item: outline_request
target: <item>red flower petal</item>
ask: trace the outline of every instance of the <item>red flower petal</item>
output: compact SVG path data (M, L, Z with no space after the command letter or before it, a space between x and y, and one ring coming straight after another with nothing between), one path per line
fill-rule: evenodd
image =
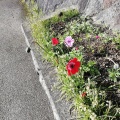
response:
M100 37L101 36L96 36L96 39L99 39Z
M76 63L77 68L78 67L80 67L80 62L78 60Z
M53 45L57 45L59 42L60 41L56 38L52 38L52 43Z
M79 48L80 47L75 47L75 50L78 50Z
M86 97L87 95L86 91L85 93L84 91L82 94L82 97Z

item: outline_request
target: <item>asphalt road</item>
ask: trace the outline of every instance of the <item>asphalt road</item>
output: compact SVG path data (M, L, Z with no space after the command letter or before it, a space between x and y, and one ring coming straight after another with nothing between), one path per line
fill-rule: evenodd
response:
M25 52L26 45L23 34L22 35L21 28L21 24L23 20L24 16L22 9L22 7L19 3L18 0L0 0L0 120L54 120L52 112L48 99L39 82L38 77L38 76L34 70L34 66L32 62L31 56Z

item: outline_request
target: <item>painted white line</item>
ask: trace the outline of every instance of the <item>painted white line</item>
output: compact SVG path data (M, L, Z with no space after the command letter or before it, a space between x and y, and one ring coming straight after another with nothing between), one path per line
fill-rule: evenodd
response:
M55 120L60 120L60 118L56 108L53 100L51 94L50 96L50 92L43 77L41 70L40 71L39 66L36 59L34 54L32 50L32 48L30 52L32 57L33 63L35 67L36 72L40 73L39 74L39 80L45 92L46 93L50 103L53 113ZM23 28L23 26L21 23L21 29L23 34L25 38L25 41L28 47L30 47L30 44L28 39Z
M58 114L57 110L54 103L49 91L49 90L46 84L42 74L40 70L39 72L39 80L45 91L47 95L51 105L53 111L54 117L56 120L60 120L60 118Z
M33 63L35 67L35 71L38 72L39 68L39 66L36 59L34 54L32 50L31 49L31 53L30 51L32 57ZM23 28L23 25L21 25L21 29L23 34L25 38L25 41L28 47L30 47L30 44L27 37Z

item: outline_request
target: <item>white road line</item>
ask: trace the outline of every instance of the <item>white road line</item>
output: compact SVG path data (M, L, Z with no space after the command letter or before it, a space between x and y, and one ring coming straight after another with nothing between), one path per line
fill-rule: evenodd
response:
M30 51L32 57L33 63L35 67L36 72L38 72L39 66L36 59L34 54L32 50L31 49L31 53ZM27 37L23 28L23 25L21 25L21 29L23 34L25 38L25 41L28 47L30 47L30 44Z
M43 77L41 70L40 71L39 66L36 59L34 54L32 50L32 48L30 52L32 57L33 63L35 67L36 72L40 73L39 74L39 80L45 92L46 93L50 103L53 113L55 120L60 120L60 118L56 108L53 100L51 95L50 94L49 90ZM21 25L21 29L23 34L25 38L25 41L28 47L30 47L30 44L28 39L26 35L24 30L23 25Z
M54 117L56 120L60 120L60 117L59 116L56 108L52 98L51 96L48 88L42 75L41 71L39 71L39 80L45 91L47 95L51 105L53 111Z

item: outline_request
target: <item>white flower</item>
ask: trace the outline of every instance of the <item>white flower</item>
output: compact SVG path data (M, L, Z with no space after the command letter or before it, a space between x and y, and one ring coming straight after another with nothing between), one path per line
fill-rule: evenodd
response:
M115 63L113 67L114 69L118 69L119 68L119 64Z
M90 119L92 120L96 120L96 115L97 114L93 113L90 115Z

